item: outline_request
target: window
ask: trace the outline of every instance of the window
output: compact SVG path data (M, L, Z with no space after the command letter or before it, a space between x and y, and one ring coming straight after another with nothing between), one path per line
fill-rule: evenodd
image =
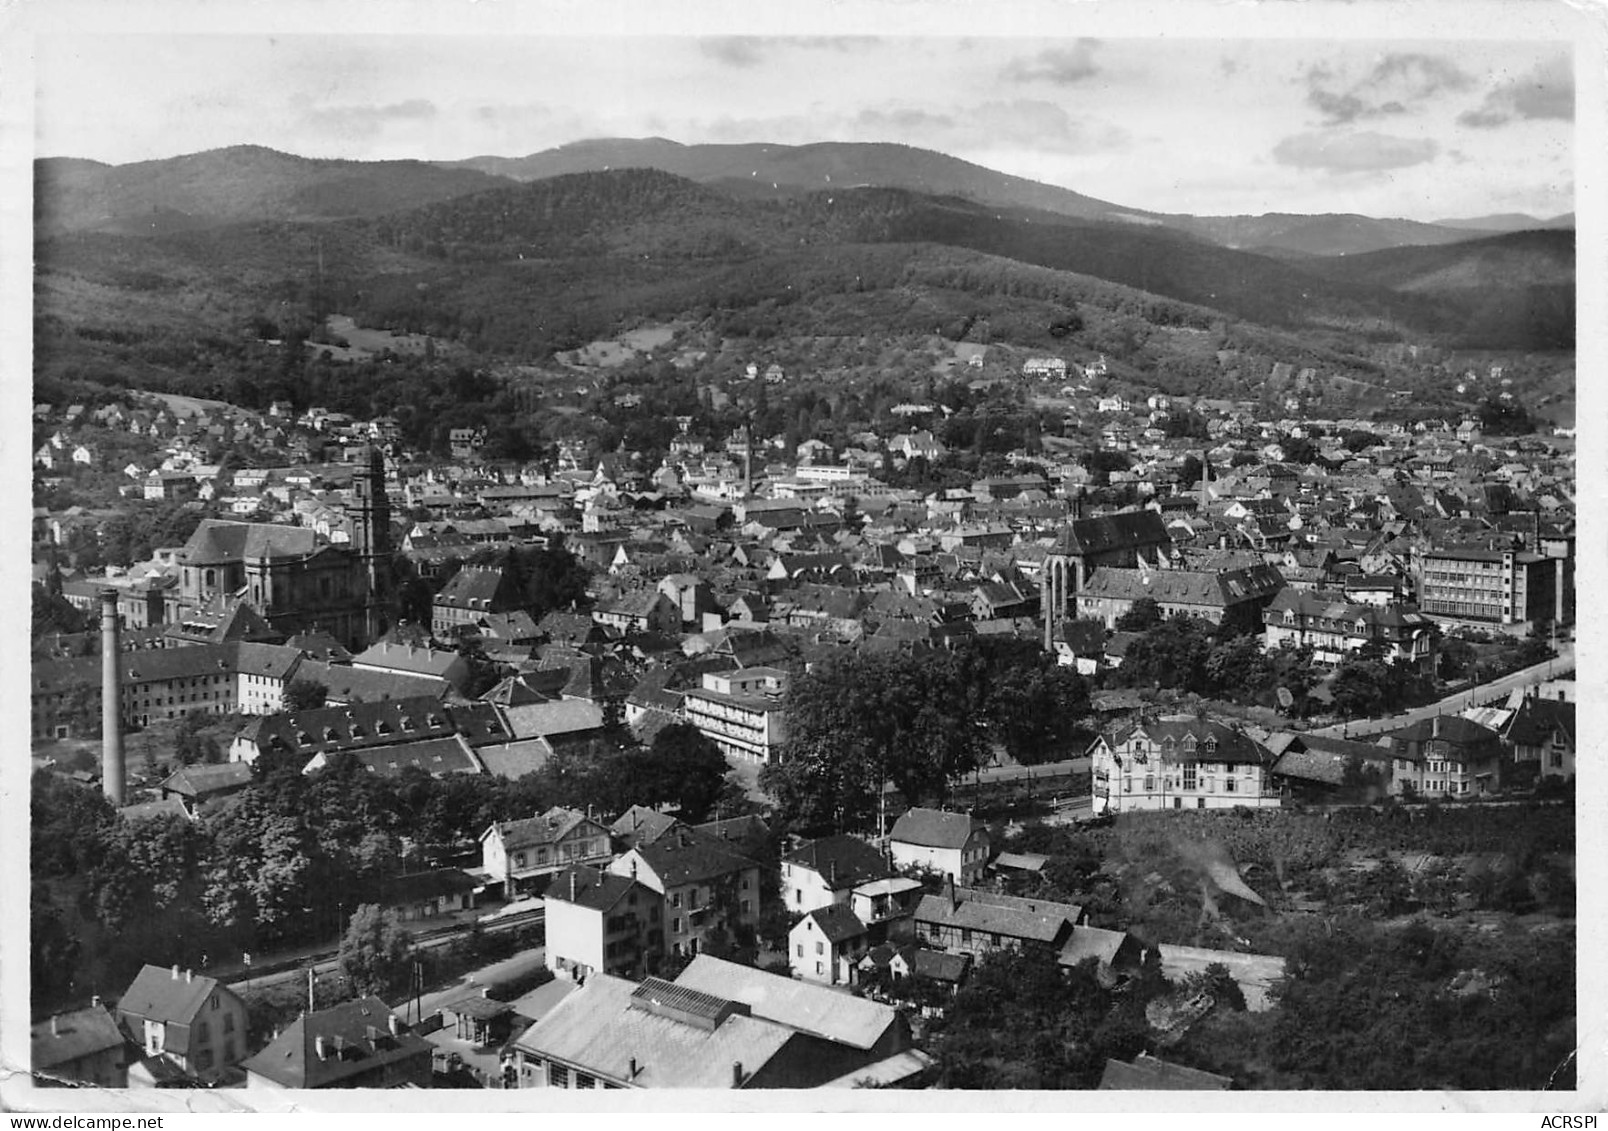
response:
M226 1063L233 1063L236 1058L235 1047L233 1038L225 1039L223 1054L223 1061Z
M1235 792L1237 787L1235 779L1231 776L1225 774L1224 784L1225 788L1225 792Z
M211 1049L204 1049L197 1055L197 1064L198 1068L204 1071L209 1069L213 1066L214 1058Z
M1123 781L1123 791L1126 793L1132 793L1132 776L1124 776Z
M796 944L797 957L801 958L804 957L804 947L802 943Z
M1150 792L1154 790L1154 776L1150 774L1146 774L1144 780L1144 792Z
M207 1021L200 1021L197 1027L197 1042L204 1045L210 1042L210 1029Z
M595 1089L597 1086L596 1078L587 1073L578 1071L575 1074L575 1085L576 1089Z
M802 902L803 894L801 889L795 889L795 904L801 904Z
M815 953L818 955L824 954L824 943L821 941L816 941L815 946Z
M672 918L671 927L672 933L682 933L683 929L682 925L683 921L680 917Z
M520 852L515 854L514 861L516 867L524 867L526 863L526 853Z
M816 967L816 973L819 975L824 974L824 965L821 961L817 961L815 965Z
M681 893L678 891L671 894L671 907L681 907Z
M569 1069L565 1066L550 1062L548 1066L548 1078L549 1086L559 1088L568 1088L570 1084L570 1078Z
M1193 764L1186 764L1183 769L1183 789L1187 791L1192 791L1196 790L1198 785L1197 778L1197 767Z

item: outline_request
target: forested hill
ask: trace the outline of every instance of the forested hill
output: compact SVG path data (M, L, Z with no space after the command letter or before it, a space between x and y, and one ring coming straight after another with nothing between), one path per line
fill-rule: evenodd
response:
M1539 349L1572 348L1575 341L1575 234L1572 229L1521 231L1438 247L1408 247L1302 263L1303 268L1328 280L1431 298L1463 312L1464 322L1449 329L1471 345L1500 348L1503 343L1517 341Z
M115 166L70 158L46 158L35 162L35 217L39 234L89 230L152 234L251 220L314 220L372 216L484 190L502 183L501 179L475 170L443 168L422 161L357 161L304 158L257 146L237 146L184 156Z
M440 203L381 219L374 229L389 245L455 262L482 262L583 255L692 260L738 260L810 246L860 244L938 244L1098 278L1260 322L1286 326L1410 325L1429 333L1458 321L1458 314L1436 300L1348 280L1328 280L1292 263L1220 247L1183 233L1018 210L1002 210L954 197L935 197L897 189L866 188L816 192L783 201L737 201L680 177L652 170L638 169L562 176Z

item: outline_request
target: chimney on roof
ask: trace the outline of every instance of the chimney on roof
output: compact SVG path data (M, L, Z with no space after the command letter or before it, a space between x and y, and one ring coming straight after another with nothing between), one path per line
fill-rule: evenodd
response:
M1433 717L1432 726L1432 737L1438 737L1440 733L1441 717L1438 713Z
M185 974L185 983L193 983L193 969L186 969Z
M180 976L180 968L178 964L174 964L171 969L171 979L177 981Z
M956 891L955 882L953 874L947 875L947 892L952 910L958 909L959 901Z
M98 1009L102 1007L102 1000L98 994L94 994L91 999L91 1008Z
M59 1027L59 1020L58 1015L53 1014L50 1019L50 1029L52 1038L60 1036Z
M326 1039L322 1034L315 1036L315 1054L318 1060L322 1061L327 1059L327 1052L328 1052Z
M733 1087L738 1088L742 1087L745 1077L742 1063L739 1061L734 1061L732 1070L733 1078Z
M629 1059L629 1078L633 1079L640 1073L640 1068L637 1060L634 1056Z
M569 875L569 886L570 890L569 897L570 901L574 902L576 898L576 884L577 880L575 871L572 868Z
M388 1028L391 1036L396 1037L400 1035L400 1019L393 1013L388 1016Z

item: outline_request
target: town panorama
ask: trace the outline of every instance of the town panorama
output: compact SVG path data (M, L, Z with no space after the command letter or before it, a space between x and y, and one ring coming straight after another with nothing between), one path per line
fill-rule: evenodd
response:
M516 159L349 162L247 144L125 165L47 156L36 162L31 688L31 1058L38 1087L284 1089L1572 1089L1575 1070L1575 481L1573 214L1459 220L1147 213L904 144L684 145L658 139L580 142Z

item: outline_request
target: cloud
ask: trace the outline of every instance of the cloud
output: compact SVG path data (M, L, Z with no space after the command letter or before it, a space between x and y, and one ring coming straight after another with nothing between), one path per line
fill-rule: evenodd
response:
M1057 85L1071 85L1092 77L1101 71L1094 56L1100 45L1099 39L1080 38L1069 47L1047 48L1030 57L1013 59L1004 67L1003 74L1006 79L1018 82L1047 81Z
M853 134L864 140L897 141L952 153L1023 149L1067 153L1083 153L1120 149L1130 141L1126 131L1102 122L1072 116L1065 108L1045 100L1015 99L948 108L942 112L900 105L862 110L853 118Z
M1574 116L1574 86L1572 64L1567 55L1560 55L1537 65L1527 74L1500 84L1488 93L1481 105L1460 115L1458 124L1477 129L1495 129L1517 120L1572 120Z
M1360 173L1402 168L1429 162L1437 156L1440 148L1435 141L1424 138L1405 138L1365 131L1341 133L1306 133L1284 138L1272 150L1276 163L1302 169L1317 169L1334 173Z
M1336 72L1321 64L1309 68L1304 77L1308 88L1307 102L1321 113L1323 125L1338 125L1405 114L1445 91L1458 91L1470 88L1474 80L1449 59L1422 53L1389 53L1380 58L1363 78L1349 84L1338 83Z
M758 65L764 58L766 41L760 37L744 36L728 36L724 37L706 37L698 40L699 50L708 57L723 65L741 68L750 68Z
M793 49L810 50L824 50L843 53L868 49L882 42L877 36L769 36L727 36L723 37L703 37L697 41L700 52L723 65L746 69L758 66L777 50Z
M393 122L408 122L415 123L435 118L439 111L434 103L425 99L411 99L400 102L382 105L346 105L311 107L305 111L305 119L311 126L346 133L377 130Z

